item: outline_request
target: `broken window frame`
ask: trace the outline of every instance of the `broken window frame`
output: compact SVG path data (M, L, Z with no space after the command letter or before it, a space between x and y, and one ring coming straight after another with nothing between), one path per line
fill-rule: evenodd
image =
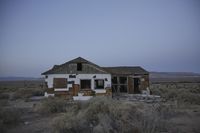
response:
M91 89L91 79L80 79L80 89L83 90L87 89ZM88 87L84 87L83 89L83 86L87 86L82 84L86 84L82 82L84 81L87 81L88 82L89 80L90 84Z
M104 79L96 79L94 80L95 89L104 89L104 85L105 85ZM100 82L102 82L102 85L98 85L101 84ZM100 82L99 81L100 81Z
M116 93L116 90L118 92L119 91L121 93L128 93L128 77L126 76L120 75L116 75L112 77L112 81L113 91L114 89ZM124 80L126 82L121 82ZM123 78L125 79L122 79Z

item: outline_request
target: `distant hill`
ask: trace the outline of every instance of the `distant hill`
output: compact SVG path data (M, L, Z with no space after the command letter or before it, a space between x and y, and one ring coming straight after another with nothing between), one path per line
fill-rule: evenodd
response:
M0 77L0 81L18 81L31 80L31 81L34 80L43 80L43 78L27 77Z
M200 82L200 75L199 73L185 72L150 72L150 81L153 82Z

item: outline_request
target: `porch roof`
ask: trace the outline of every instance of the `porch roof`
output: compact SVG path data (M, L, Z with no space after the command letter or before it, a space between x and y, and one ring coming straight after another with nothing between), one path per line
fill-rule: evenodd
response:
M139 74L137 75L144 74L148 74L150 73L141 67L139 66L120 66L118 67L102 67L103 69L112 74L121 75L130 75Z

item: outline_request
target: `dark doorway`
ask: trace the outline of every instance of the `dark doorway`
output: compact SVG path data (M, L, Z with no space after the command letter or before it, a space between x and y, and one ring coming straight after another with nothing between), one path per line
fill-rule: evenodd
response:
M134 93L140 93L139 86L139 78L134 78Z
M127 78L128 80L127 76L116 76L112 77L112 92L115 93L127 93L128 91L128 82Z

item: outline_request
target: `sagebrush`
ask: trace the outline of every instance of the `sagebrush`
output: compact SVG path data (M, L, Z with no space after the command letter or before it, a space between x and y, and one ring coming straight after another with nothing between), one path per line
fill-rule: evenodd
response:
M87 102L79 102L67 108L65 113L64 113L59 117L53 120L52 126L54 132L59 133L64 133L95 132L99 133L103 132L107 133L112 132L120 132L125 133L123 132L144 133L158 133L167 131L166 125L167 126L171 125L166 121L167 119L163 116L166 116L167 111L170 111L168 107L163 108L159 103L157 107L153 107L152 105L147 105L143 106L144 103L137 103L121 101L114 100L111 98L103 97L96 97ZM172 117L169 114L168 117ZM162 108L161 110L157 108Z

